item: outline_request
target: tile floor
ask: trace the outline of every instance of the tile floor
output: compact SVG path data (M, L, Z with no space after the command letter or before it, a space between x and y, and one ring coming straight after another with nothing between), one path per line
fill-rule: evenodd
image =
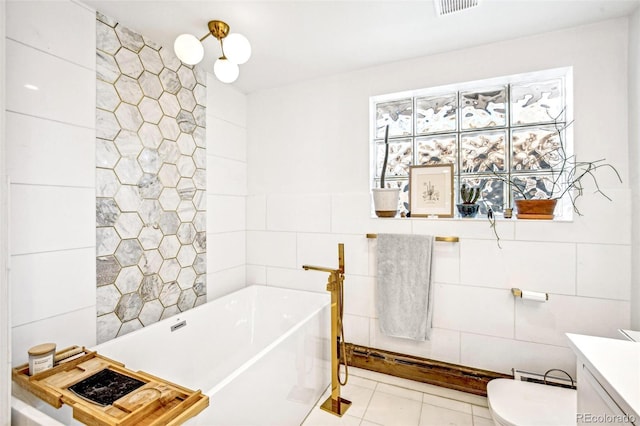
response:
M302 426L329 426L333 425L364 426L443 426L448 425L463 426L493 426L487 404L486 398L448 389L351 367L349 371L349 382L341 391L341 396L351 401L352 405L342 418L337 417L320 409L319 405L330 395L330 390L326 391L316 406L303 422Z

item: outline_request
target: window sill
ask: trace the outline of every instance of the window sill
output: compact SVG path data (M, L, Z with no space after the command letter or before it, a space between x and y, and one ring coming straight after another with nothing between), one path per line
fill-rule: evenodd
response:
M390 218L386 218L378 217L374 215L370 218L384 221L388 221L392 220L397 221L415 220L432 221L443 221L466 222L470 222L470 223L482 221L488 221L488 217L479 215L475 218L454 216L455 217L439 217L435 216L405 217L397 216ZM496 221L503 222L546 223L550 222L559 223L570 223L574 222L573 218L554 217L553 219L518 219L515 213L512 218L504 218L502 214L493 214Z

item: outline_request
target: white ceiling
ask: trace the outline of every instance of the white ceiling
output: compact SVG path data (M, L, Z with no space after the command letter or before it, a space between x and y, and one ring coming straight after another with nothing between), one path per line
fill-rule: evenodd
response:
M249 62L240 66L240 77L233 85L245 93L372 66L496 41L530 35L626 15L640 5L640 0L480 0L479 7L438 18L432 0L407 1L403 0L385 1L347 0L339 1L313 1L309 0L281 1L260 0L256 1L223 1L83 0L86 4L166 47L172 47L174 38L181 33L191 33L199 37L207 34L207 21L216 19L226 21L234 32L245 34L252 44L253 54ZM204 41L205 51L204 65L211 73L214 61L220 54L220 48L213 36Z

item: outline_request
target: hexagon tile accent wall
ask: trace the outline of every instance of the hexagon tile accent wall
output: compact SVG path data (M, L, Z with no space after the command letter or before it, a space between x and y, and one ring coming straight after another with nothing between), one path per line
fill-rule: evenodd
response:
M206 153L205 149L206 75L200 68L182 64L171 52L97 12L97 95L96 166L97 342L101 343L189 309L206 301L206 194Z

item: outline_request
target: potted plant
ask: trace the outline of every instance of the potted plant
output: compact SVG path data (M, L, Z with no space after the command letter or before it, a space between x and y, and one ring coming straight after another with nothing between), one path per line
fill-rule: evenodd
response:
M620 182L623 182L616 168L602 159L591 161L578 161L574 155L567 156L562 134L565 129L572 124L571 122L559 127L558 119L564 110L554 118L554 123L559 142L558 147L545 153L539 159L550 164L555 162L556 168L551 170L551 174L545 185L545 191L539 189L536 182L512 176L508 177L502 175L494 174L495 178L509 185L517 196L514 202L517 210L517 219L553 219L557 201L567 196L577 214L581 215L576 203L577 199L583 195L585 186L589 182L596 186L595 192L609 200L612 200L600 189L597 176L603 168L612 171Z
M387 125L385 129L385 137L384 141L385 145L385 154L382 167L380 184L380 188L376 188L372 189L374 202L374 208L375 212L378 217L394 217L397 215L398 207L399 192L400 188L385 188L385 178L389 152L389 141L388 143L389 126Z
M477 201L480 195L480 188L476 187L469 187L465 184L462 184L460 191L460 196L462 200L462 204L457 204L457 210L462 218L469 217L473 218L477 215L479 208Z

